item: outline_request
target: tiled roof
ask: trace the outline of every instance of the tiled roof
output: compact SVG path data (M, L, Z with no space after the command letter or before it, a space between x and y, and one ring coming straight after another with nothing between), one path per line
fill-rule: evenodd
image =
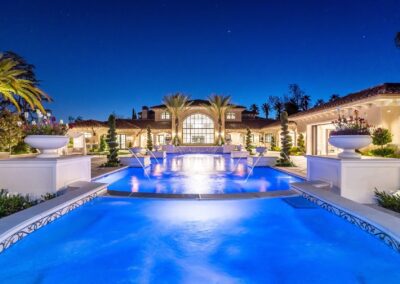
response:
M257 117L257 118L252 119L248 119L242 118L244 119L240 122L226 121L225 124L225 128L228 129L244 129L248 128L253 129L261 129L270 125L276 122L275 120L262 118Z
M148 120L136 119L138 120L124 119L116 119L116 128L121 129L143 129L149 126L154 129L171 129L172 125L171 121L155 121L150 119ZM83 127L108 127L107 121L87 120L76 122L70 124L70 128Z
M70 128L83 127L108 127L108 125L107 121L89 120L82 120L84 121L80 121L69 124ZM116 119L116 128L123 129L138 128L138 127L134 125L130 119Z
M190 100L190 106L199 106L208 105L211 104L207 101L209 100L197 99L193 99L195 100ZM164 109L166 108L165 104L163 104L159 105L151 106L150 109ZM241 108L245 109L245 107L244 106L236 105L232 104L234 108Z
M380 95L387 95L400 94L400 83L385 83L380 85L354 93L349 94L336 100L332 102L328 102L324 104L310 109L306 111L301 112L288 116L291 118L301 116L322 110L332 108L338 107L345 104L353 102Z
M170 121L157 121L150 119L144 120L146 119L139 119L131 121L137 128L143 129L148 127L149 126L153 129L167 129L171 130L172 128L172 122Z

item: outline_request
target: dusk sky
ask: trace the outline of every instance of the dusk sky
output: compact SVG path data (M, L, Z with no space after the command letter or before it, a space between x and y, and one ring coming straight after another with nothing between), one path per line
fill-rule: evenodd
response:
M38 78L42 81L41 86L55 101L49 106L57 117L67 119L68 115L105 120L112 111L122 116L130 117L133 106L138 112L142 105L158 105L164 95L179 91L190 94L192 98L205 98L212 93L229 94L236 104L264 103L269 95L281 95L287 92L289 83L298 83L313 99L329 97L333 93L346 94L386 82L400 82L400 50L394 46L394 36L400 29L400 0L366 1L337 0L333 1L119 1L30 1L13 0L2 2L0 22L0 51L11 50L21 55L36 66Z

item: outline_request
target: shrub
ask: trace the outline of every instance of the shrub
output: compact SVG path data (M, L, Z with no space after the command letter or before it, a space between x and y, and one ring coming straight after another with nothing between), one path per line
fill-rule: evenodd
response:
M395 154L395 149L390 147L387 147L383 148L379 148L371 150L370 153L374 156L387 157L391 156Z
M0 193L0 218L7 216L22 210L30 207L33 205L33 201L28 197L30 196L23 196L19 194L15 195L10 195L7 190L1 188Z
M27 195L24 196L19 194L14 194L16 195L9 194L7 190L1 188L0 193L0 218L4 217L33 206L39 203L55 198L58 195L54 193L47 193L43 195L38 199L32 199Z
M23 132L20 126L22 122L21 121L18 115L5 110L5 111L0 112L0 149L2 149L12 152L12 147L16 145L21 141L23 136Z
M20 141L18 144L13 147L12 148L12 154L24 154L31 153L32 151L31 147L24 142L25 141Z
M389 194L383 191L381 192L376 189L375 190L375 195L377 199L379 205L390 210L400 213L400 196Z
M306 148L305 144L304 135L301 133L300 133L297 140L297 143L299 150L300 155L305 153L306 152Z
M291 147L290 152L289 150L290 155L294 155L297 156L302 155L305 153L299 148L301 147Z
M49 120L44 120L44 121L37 123L34 120L33 124L26 124L24 127L24 131L26 135L61 135L63 136L67 134L68 128L66 124L56 123L57 122L52 122Z
M382 150L383 148L383 146L387 144L392 142L392 136L391 132L387 129L383 128L379 128L375 129L372 135L372 141L373 145L376 145L381 147Z

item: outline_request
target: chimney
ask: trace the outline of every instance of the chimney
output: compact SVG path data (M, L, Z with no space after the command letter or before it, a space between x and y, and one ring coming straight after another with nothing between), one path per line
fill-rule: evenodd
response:
M142 111L141 118L144 119L148 119L148 112L149 108L146 106L142 106Z

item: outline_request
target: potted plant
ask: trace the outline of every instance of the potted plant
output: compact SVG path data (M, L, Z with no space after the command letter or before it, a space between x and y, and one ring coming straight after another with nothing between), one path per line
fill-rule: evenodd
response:
M372 143L371 132L371 127L366 120L358 116L358 111L354 111L354 115L347 118L340 116L337 120L332 122L335 126L336 129L330 133L329 143L334 146L338 148L343 149L343 152L339 153L337 157L343 158L347 158L358 159L362 156L354 151L367 146Z
M26 124L24 128L25 134L27 135L24 140L25 142L33 148L40 150L40 154L36 157L41 158L53 158L60 157L57 150L67 145L69 141L69 139L66 135L69 127L65 124L55 122L54 118L50 119L45 118L38 121L39 122L34 121L30 124Z

